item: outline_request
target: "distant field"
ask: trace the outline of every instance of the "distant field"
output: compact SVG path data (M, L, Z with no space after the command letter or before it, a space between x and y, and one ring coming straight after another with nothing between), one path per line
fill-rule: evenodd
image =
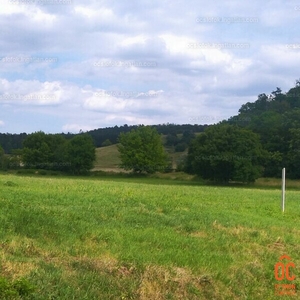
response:
M294 271L297 277L293 282L299 289L300 283L300 204L298 191L287 191L287 207L284 216L280 210L280 190L186 185L179 181L147 178L140 181L128 178L119 179L25 177L13 175L0 175L0 275L10 279L25 278L35 285L36 290L30 299L202 299L280 299L274 293L274 286L279 283L274 279L274 266L283 254L289 255L297 267Z
M110 171L123 171L118 166L121 162L120 158L119 157L119 153L117 147L117 145L112 145L110 146L98 148L96 150L96 161L94 167L95 171L99 170Z

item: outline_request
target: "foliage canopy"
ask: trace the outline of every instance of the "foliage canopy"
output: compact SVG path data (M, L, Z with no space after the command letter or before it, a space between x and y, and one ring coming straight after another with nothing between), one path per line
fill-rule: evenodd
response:
M225 124L220 124L208 128L191 143L189 148L186 165L186 172L198 175L205 179L221 182L237 181L244 182L254 182L261 174L262 169L260 165L264 154L259 140L259 136L248 130L240 128L236 126Z
M155 129L148 126L142 126L134 129L128 133L121 133L119 137L119 143L118 149L120 153L120 157L122 162L120 166L126 170L132 170L139 173L144 172L149 173L153 173L156 171L163 171L167 166L167 156L164 149L160 136Z

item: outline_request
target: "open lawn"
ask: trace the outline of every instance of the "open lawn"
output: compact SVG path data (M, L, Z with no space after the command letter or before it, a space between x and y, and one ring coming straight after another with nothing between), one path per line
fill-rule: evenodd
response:
M25 277L36 289L27 299L204 299L287 299L275 294L275 284L293 283L297 290L300 286L300 193L296 190L287 190L285 215L280 212L280 189L274 189L185 185L176 181L160 179L146 179L152 184L128 178L105 178L79 178L0 175L0 275L12 282ZM274 277L274 266L283 254L289 255L296 267L290 269L290 275L295 274L297 279L291 281L277 281ZM0 279L0 299L16 299L4 295Z

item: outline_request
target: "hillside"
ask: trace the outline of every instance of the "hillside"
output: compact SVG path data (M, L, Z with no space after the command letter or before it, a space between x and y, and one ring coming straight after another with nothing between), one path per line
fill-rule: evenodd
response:
M96 160L93 171L103 170L104 171L112 171L116 172L125 171L117 167L121 162L120 158L119 157L119 153L117 148L117 144L105 147L96 148Z

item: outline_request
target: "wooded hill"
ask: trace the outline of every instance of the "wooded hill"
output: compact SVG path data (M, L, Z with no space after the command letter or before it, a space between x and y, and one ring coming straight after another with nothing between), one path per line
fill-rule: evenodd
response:
M241 127L249 129L258 134L259 134L263 148L268 152L264 163L265 167L264 176L269 177L280 177L282 167L287 167L290 178L300 178L300 90L300 81L297 79L295 87L291 88L287 93L283 93L279 87L269 95L265 94L258 95L258 99L253 103L249 102L241 106L238 115L230 118L228 121L224 121L224 123L234 124Z
M85 132L93 138L96 147L107 146L106 141L109 140L110 144L116 144L119 136L121 132L125 132L125 133L137 128L139 125L130 126L126 124L122 126L117 126L111 127L101 128ZM166 123L168 124L160 124L151 126L157 129L158 133L165 135L174 135L182 134L185 132L189 132L194 133L203 132L208 125L200 125L196 124L194 125L186 124L182 125L172 124ZM24 133L18 134L0 133L0 145L4 150L6 154L11 154L13 149L19 149L23 148L23 142L28 135L29 134ZM79 134L66 133L60 133L65 139L70 139Z

